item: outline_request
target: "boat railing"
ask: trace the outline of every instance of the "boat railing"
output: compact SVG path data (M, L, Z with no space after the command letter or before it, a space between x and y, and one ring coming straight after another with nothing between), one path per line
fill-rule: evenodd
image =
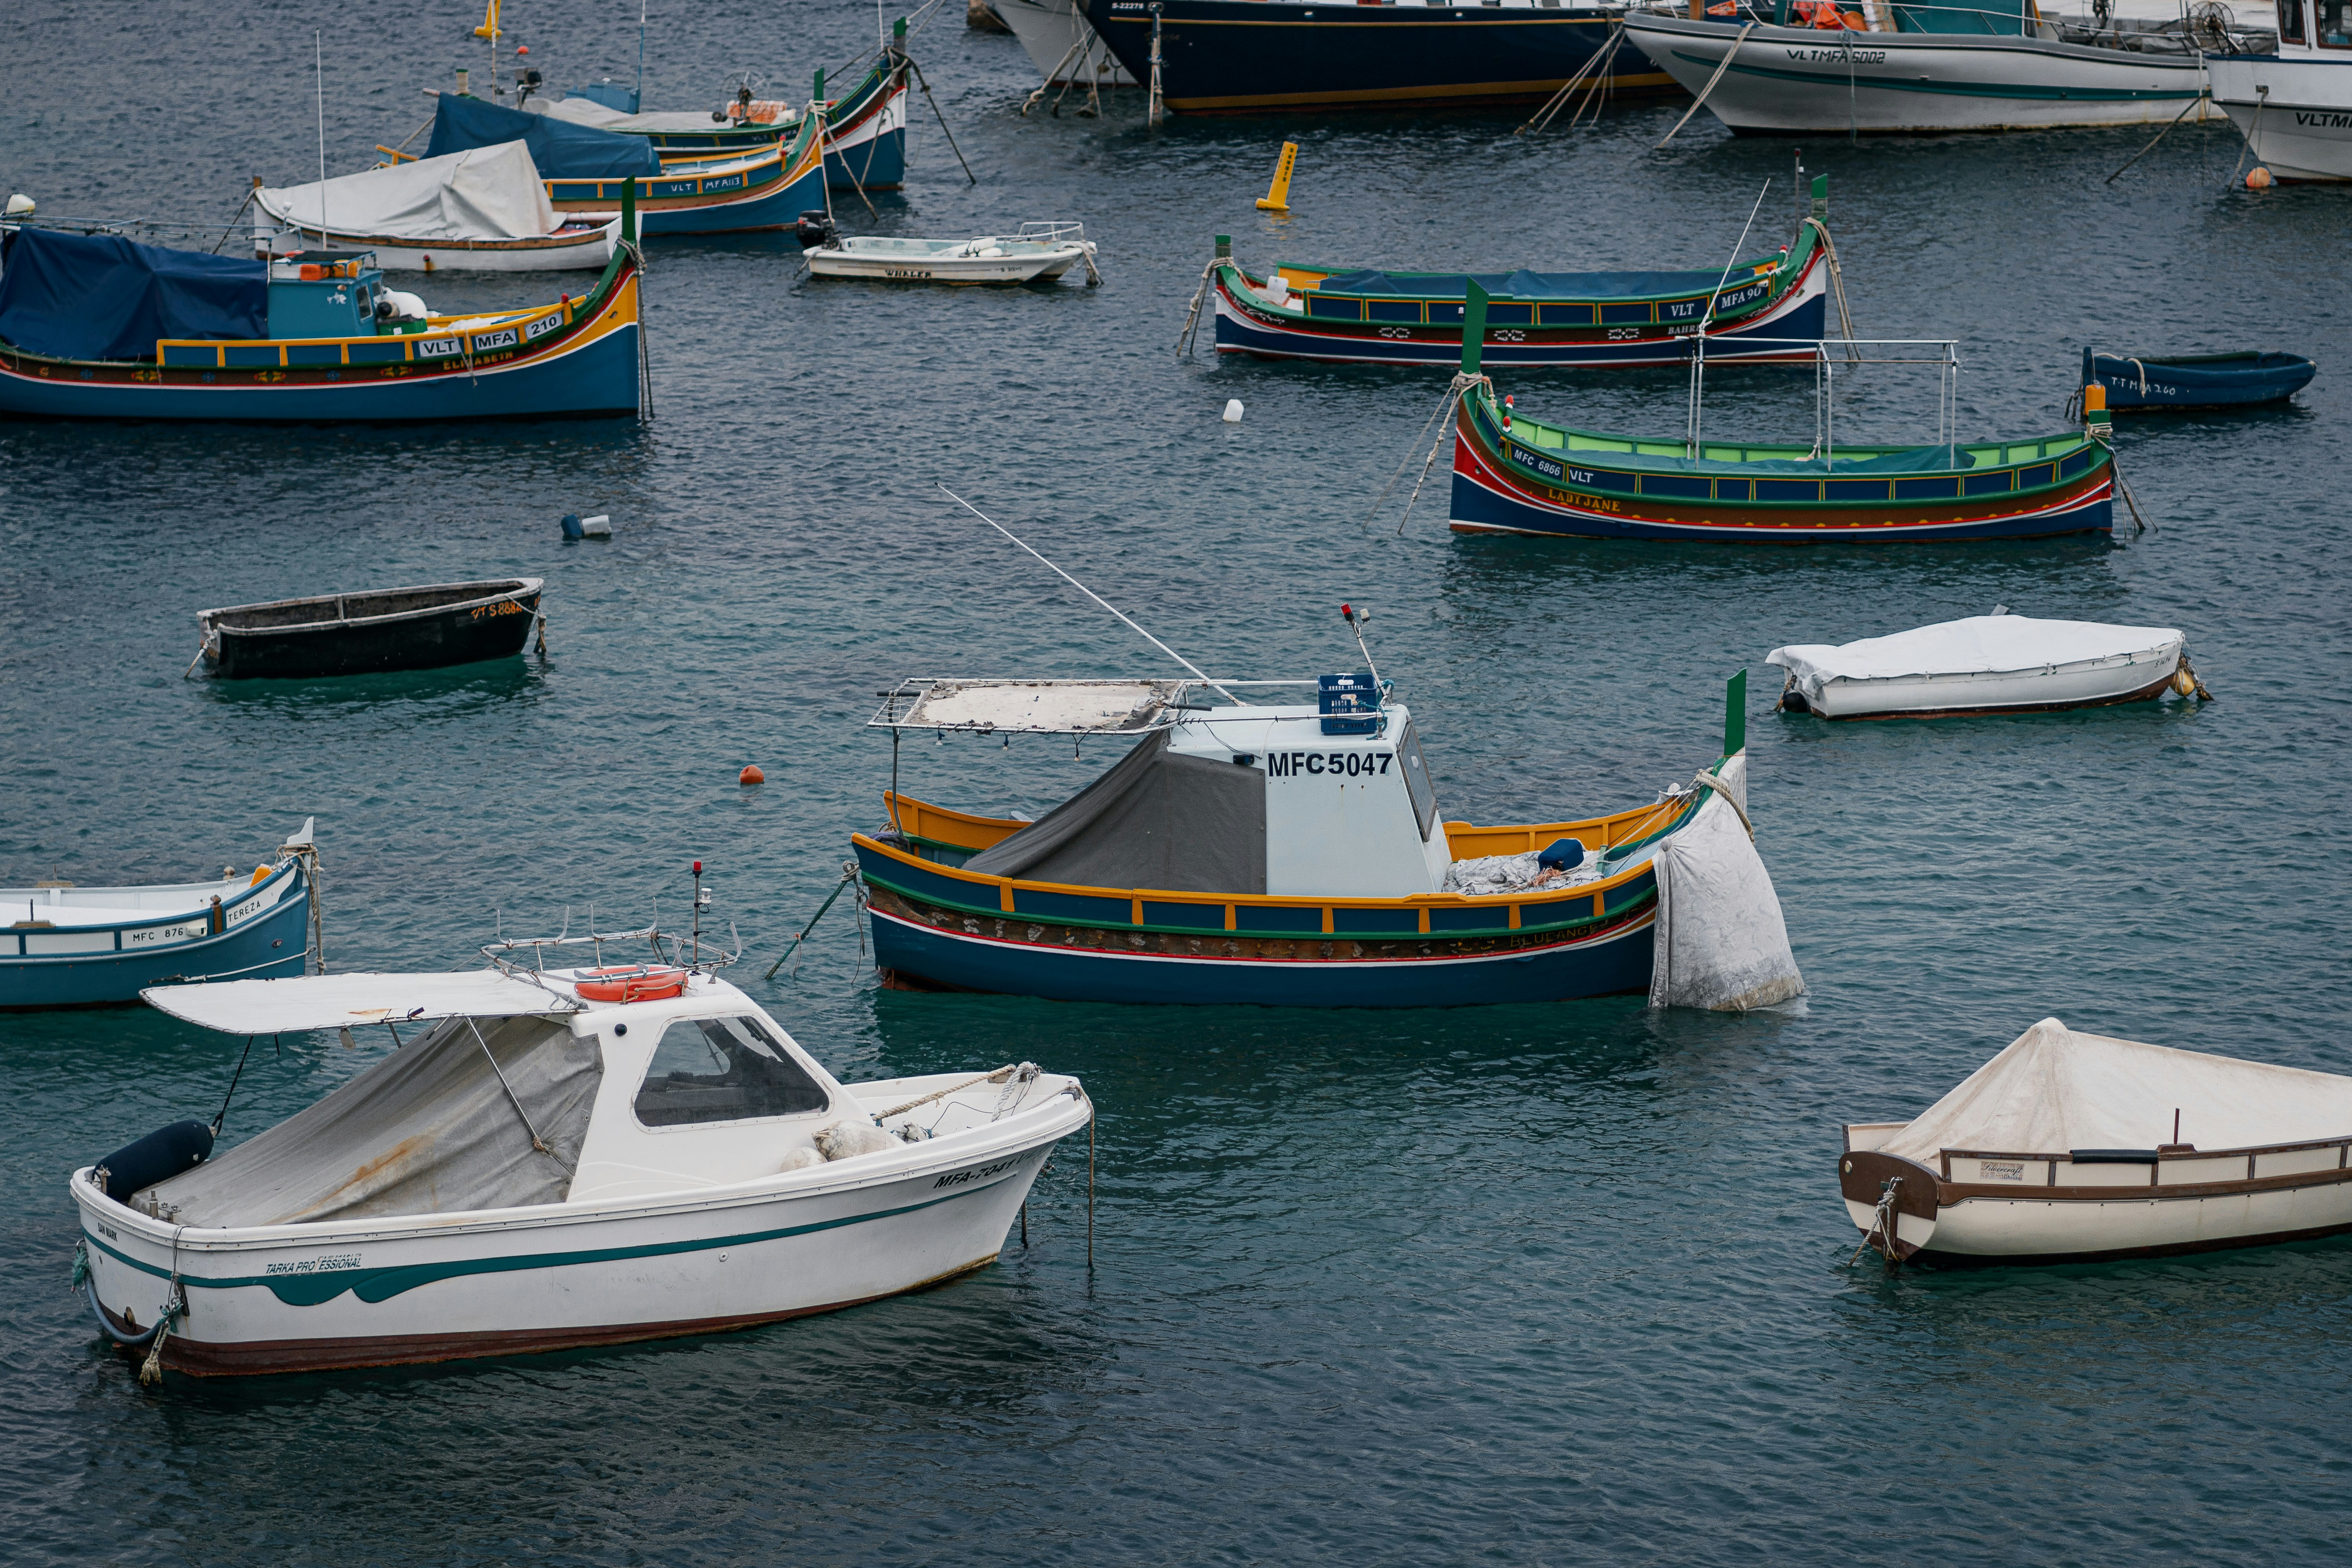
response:
M555 938L505 938L502 933L502 913L494 910L494 921L500 933L492 943L482 944L480 951L493 966L509 974L543 984L548 950L588 948L596 968L605 967L604 945L646 941L656 962L707 972L728 966L740 960L742 944L730 920L731 951L699 942L698 914L708 902L707 895L698 894L696 930L685 934L661 930L657 919L645 927L606 931L594 931L593 906L589 906L589 931L577 936L569 934L571 906L565 906L562 927Z
M1076 221L1049 220L1023 223L1014 238L1023 242L1054 245L1084 242L1084 223Z
M1715 357L1738 361L1757 358L1756 350L1781 350L1768 356L1783 363L1809 357L1815 372L1816 438L1809 459L1819 455L1826 469L1833 464L1836 370L1832 350L1851 368L1864 365L1933 365L1938 367L1937 444L1948 447L1947 467L1957 465L1958 340L1870 340L1849 338L1769 338L1744 336L1714 348ZM1692 374L1687 398L1687 445L1690 459L1697 460L1703 450L1704 378L1711 341L1703 331L1685 339ZM1860 351L1872 350L1936 350L1935 354L1871 353Z

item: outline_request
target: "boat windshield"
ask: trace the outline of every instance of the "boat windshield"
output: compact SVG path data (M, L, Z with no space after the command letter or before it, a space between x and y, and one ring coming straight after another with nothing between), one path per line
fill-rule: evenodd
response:
M698 1124L783 1116L822 1110L829 1105L828 1096L759 1020L749 1016L672 1020L657 1045L634 1104L638 1121L649 1127Z

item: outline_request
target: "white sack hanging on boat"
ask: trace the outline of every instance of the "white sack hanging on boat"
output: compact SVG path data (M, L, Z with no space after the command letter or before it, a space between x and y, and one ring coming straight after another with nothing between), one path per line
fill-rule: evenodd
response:
M1743 819L1747 756L1744 751L1720 765L1717 773L1729 793L1712 791L1689 826L1661 843L1653 859L1658 896L1650 1005L1740 1011L1767 1006L1803 994L1804 984L1794 962L1777 895Z
M526 143L520 140L334 178L324 182L325 223L331 234L445 240L530 238L553 234L561 226ZM262 189L256 199L266 213L285 224L318 227L321 221L321 184L316 182L292 187Z
M2052 710L2153 699L2185 668L2180 630L1996 615L1970 617L1837 646L1798 645L1775 648L1765 660L1789 672L1782 705L1835 720Z

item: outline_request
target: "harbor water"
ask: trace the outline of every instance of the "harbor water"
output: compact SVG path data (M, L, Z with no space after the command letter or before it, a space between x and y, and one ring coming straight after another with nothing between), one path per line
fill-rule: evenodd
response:
M2341 192L2231 188L2234 132L2189 122L2110 185L2148 130L1822 144L1732 141L1705 113L1655 154L1684 103L1612 108L1591 132L1515 137L1515 115L1145 122L1139 93L1015 118L1034 74L1017 45L942 13L919 29L907 191L834 203L846 231L950 237L1076 217L1101 245L1105 286L958 292L807 279L788 235L658 241L649 247L651 420L382 429L0 424L0 885L181 880L250 865L315 815L332 968L464 967L493 936L685 921L698 858L740 982L844 1079L1036 1062L1081 1075L1101 1109L1096 1145L1065 1144L996 1265L929 1292L735 1335L443 1366L138 1387L70 1289L69 1172L155 1126L218 1110L240 1046L142 1008L0 1017L0 1522L7 1562L1319 1563L2321 1562L2339 1556L2352 1476L2337 1436L2352 1379L2352 1238L2135 1264L1953 1272L1860 1264L1834 1179L1841 1125L1921 1110L2033 1022L2346 1072L2344 951L2352 332ZM877 991L846 899L772 981L761 977L840 879L850 832L880 825L892 748L865 720L902 676L1166 674L1166 660L946 500L944 481L1215 675L1300 678L1356 664L1338 605L1370 605L1373 651L1415 713L1449 819L1549 821L1645 803L1716 757L1727 676L1749 668L1750 809L1810 994L1755 1016L1647 1012L1641 999L1422 1013L1113 1007ZM1796 161L1822 174L1858 335L1959 341L1960 437L2056 433L2081 354L2284 348L2322 366L2292 406L2123 422L2116 447L2150 530L2021 544L1746 550L1458 537L1445 531L1444 456L1410 517L1365 515L1444 393L1433 372L1213 363L1171 352L1215 233L1244 260L1448 268L1709 267L1788 241ZM16 8L0 180L53 214L228 220L248 181L317 177L312 28L320 27L331 174L408 134L457 65L488 75L474 11L410 1L314 17L241 0L109 12L35 0ZM2179 627L2216 700L2000 721L1832 725L1776 712L1764 652L1989 612ZM548 578L546 656L423 676L224 684L185 678L201 607L505 574ZM858 6L717 0L651 25L646 107L715 106L747 64L786 98L873 40ZM903 787L942 805L1037 815L1113 759L1109 744L960 738L904 747ZM1502 384L1531 417L1678 437L1682 375L1517 373ZM246 1139L379 1058L387 1043L307 1035L256 1043L223 1134ZM633 70L634 18L574 5L503 20L557 84ZM1707 431L1811 439L1811 373L1711 371ZM1934 438L1933 374L1882 365L1840 375L1840 438ZM441 310L551 298L582 278L396 279ZM1254 208L1286 137L1302 144L1286 219ZM562 542L562 513L610 513L612 540Z

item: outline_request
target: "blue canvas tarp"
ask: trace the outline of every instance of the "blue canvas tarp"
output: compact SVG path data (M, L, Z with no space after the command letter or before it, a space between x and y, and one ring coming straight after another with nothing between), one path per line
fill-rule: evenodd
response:
M0 246L0 339L32 353L68 359L126 360L152 358L159 338L260 338L268 336L268 267L263 261L152 247L114 236L83 236L23 227L8 235Z
M1319 284L1319 292L1392 296L1427 300L1458 300L1465 298L1465 282L1474 279L1490 295L1517 300L1580 301L1707 293L1724 275L1718 270L1643 271L1574 273L1540 273L1522 268L1513 272L1465 275L1390 273L1371 269L1331 274ZM1732 278L1741 278L1741 268L1734 268Z
M438 99L432 136L425 156L433 157L523 140L541 179L604 179L632 176L649 178L660 173L660 163L648 138L617 134L534 113L521 112L470 97L444 93Z

